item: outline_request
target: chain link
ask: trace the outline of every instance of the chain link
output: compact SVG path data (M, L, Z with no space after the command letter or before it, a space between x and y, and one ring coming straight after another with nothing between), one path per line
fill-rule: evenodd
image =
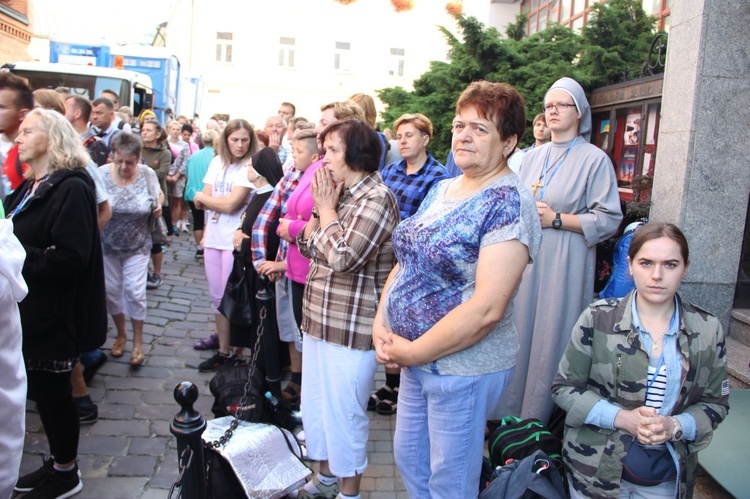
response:
M179 473L177 478L170 488L168 495L168 499L172 499L174 491L178 489L177 495L173 499L180 499L182 492L182 480L185 470L189 468L192 463L193 452L191 447L187 446L183 450L180 456L180 462L178 463L179 469ZM187 454L187 463L185 463L185 458Z
M257 360L260 350L262 337L264 333L264 322L267 316L267 308L264 304L259 312L260 319L256 334L256 340L253 351L248 370L248 377L244 387L244 392L236 410L232 422L223 435L217 440L210 442L204 442L205 449L213 449L224 446L230 440L239 424L240 418L246 406L249 393L252 387L252 383L257 365Z

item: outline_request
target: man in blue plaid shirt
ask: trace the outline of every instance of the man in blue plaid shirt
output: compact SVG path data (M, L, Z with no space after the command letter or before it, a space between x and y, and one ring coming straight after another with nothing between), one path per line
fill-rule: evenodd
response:
M401 115L394 124L398 149L403 159L389 165L382 169L381 174L385 183L396 196L402 221L416 213L420 205L432 186L441 180L454 177L451 173L426 150L433 133L433 125L427 117L418 113ZM400 384L400 369L386 368L386 384L374 393L368 401L368 409L386 415L395 414L397 407L398 388Z
M414 214L431 187L440 180L452 177L444 166L433 157L427 150L433 131L432 123L427 117L419 113L402 115L395 121L394 126L398 148L403 159L387 166L381 171L384 182L394 193L398 201L402 221Z

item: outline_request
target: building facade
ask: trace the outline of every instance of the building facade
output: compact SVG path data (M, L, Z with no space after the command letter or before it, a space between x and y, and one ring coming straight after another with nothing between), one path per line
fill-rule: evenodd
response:
M30 4L31 0L0 0L0 64L20 60L28 60L29 56L27 51L33 32L30 12L31 12Z
M256 125L263 126L266 118L276 112L281 101L292 102L297 108L297 115L317 122L321 105L361 92L374 96L377 89L399 86L410 89L413 81L429 68L430 61L447 61L448 46L438 26L455 31L455 20L448 15L443 3L416 1L411 11L397 13L387 2L362 0L346 5L330 0L280 0L266 3L226 0L219 2L204 0L179 0L167 25L166 46L177 55L181 63L204 80L205 88L201 115L207 117L219 113L247 119Z

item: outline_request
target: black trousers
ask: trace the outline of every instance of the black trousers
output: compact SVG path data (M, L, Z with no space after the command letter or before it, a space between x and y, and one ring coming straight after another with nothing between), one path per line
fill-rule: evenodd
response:
M71 373L67 372L58 373L38 370L27 370L28 398L37 403L37 409L49 443L50 453L58 463L65 464L75 461L77 457L80 429L79 420L72 394Z

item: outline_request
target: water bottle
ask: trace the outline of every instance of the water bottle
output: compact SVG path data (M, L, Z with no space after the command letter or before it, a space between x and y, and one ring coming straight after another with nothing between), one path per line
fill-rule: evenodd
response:
M264 395L265 397L269 402L271 406L273 411L276 412L278 408L278 403L279 405L278 399L276 399L270 391L266 391Z

